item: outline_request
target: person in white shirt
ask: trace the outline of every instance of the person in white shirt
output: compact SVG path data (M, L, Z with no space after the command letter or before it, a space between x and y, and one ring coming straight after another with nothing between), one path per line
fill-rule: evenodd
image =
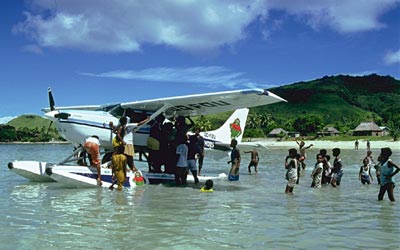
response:
M123 140L125 144L125 149L124 154L126 155L127 159L127 163L129 167L132 171L137 171L137 169L135 166L133 158L135 152L134 147L133 134L137 127L142 125L146 123L149 119L149 116L143 120L137 123L134 123L134 112L128 109L126 113L128 117L128 122L125 127L125 134L123 138Z
M175 183L178 185L186 184L187 183L186 179L187 175L188 164L187 160L188 150L188 146L186 145L187 137L186 135L181 135L181 136L177 138L177 141L178 145L176 149L176 153L178 157L178 160L176 164L175 177Z

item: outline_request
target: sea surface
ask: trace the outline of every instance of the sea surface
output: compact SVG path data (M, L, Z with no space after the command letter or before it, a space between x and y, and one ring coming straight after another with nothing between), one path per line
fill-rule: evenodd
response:
M68 144L14 144L0 146L0 190L0 250L14 249L166 249L302 249L400 249L400 189L395 189L396 202L390 202L386 195L383 201L377 202L379 187L375 179L372 185L362 185L358 179L358 171L366 151L342 150L344 174L340 188L324 186L320 189L312 189L310 175L318 148L308 149L307 167L293 195L285 195L284 190L286 185L284 163L288 148L258 148L261 160L258 174L247 174L247 166L250 155L242 153L242 160L240 180L236 182L214 181L214 193L199 193L200 186L175 187L170 185L148 185L135 189L124 189L121 193L104 188L74 189L63 186L59 183L33 183L9 171L6 164L13 160L32 160L58 162L67 157L73 148ZM214 175L229 170L227 153L215 154L209 151L206 156L203 173ZM395 149L391 159L400 165L400 149ZM374 158L378 157L379 149L372 149ZM330 155L331 148L327 148Z

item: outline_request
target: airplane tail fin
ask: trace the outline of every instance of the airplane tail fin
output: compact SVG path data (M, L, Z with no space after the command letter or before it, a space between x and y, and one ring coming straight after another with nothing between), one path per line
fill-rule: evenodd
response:
M225 122L222 126L215 130L202 132L200 133L203 137L205 141L207 147L213 148L217 146L229 147L230 143L232 139L236 139L239 144L242 140L243 136L247 118L249 111L250 110L246 108L242 108L244 109L239 109L235 110L229 118Z

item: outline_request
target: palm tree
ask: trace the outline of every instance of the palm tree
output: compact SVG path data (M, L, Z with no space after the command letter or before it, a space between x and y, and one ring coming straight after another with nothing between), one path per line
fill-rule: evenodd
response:
M268 126L268 125L273 119L272 120L272 115L270 114L265 113L263 114L259 114L260 123L260 127L264 127L263 128Z
M398 122L397 124L393 121L388 121L387 126L388 127L390 131L390 136L394 139L392 140L397 141L399 139L400 135L400 125Z
M248 121L246 126L252 129L259 128L261 127L262 121L262 115L258 114L251 113L253 114L249 114Z
M210 120L206 117L202 115L201 115L199 119L196 121L196 125L194 125L202 131L205 131L212 130L212 124Z

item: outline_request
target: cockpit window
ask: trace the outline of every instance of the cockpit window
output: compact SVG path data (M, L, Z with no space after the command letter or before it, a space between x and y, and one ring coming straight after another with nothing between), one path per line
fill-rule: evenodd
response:
M120 106L122 105L117 105L115 106L109 110L109 113L114 116L118 118L122 116L124 113L124 109Z

